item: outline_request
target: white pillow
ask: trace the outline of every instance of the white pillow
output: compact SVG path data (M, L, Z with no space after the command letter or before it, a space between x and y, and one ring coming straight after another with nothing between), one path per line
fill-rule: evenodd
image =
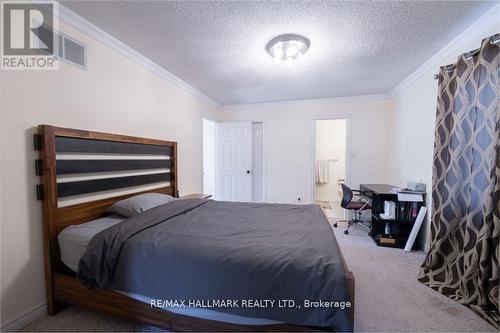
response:
M115 213L126 217L130 217L138 215L149 209L168 203L177 199L173 197L168 195L156 193L145 193L128 198L117 202L110 206L107 211L111 213Z

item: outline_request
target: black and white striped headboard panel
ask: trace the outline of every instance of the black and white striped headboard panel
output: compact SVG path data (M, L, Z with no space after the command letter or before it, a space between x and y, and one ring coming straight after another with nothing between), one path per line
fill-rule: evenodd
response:
M41 124L39 128L39 134L35 134L35 148L42 151L41 158L36 161L36 171L45 181L37 187L38 199L42 200L46 199L57 200L57 207L62 207L121 195L157 189L161 192L177 196L176 167L176 142L133 137L120 135L60 128Z

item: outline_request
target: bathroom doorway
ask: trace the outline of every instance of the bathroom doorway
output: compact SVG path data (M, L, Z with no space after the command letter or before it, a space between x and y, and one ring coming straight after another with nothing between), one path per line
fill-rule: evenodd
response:
M314 202L322 207L328 218L337 219L341 219L345 218L346 214L345 210L339 206L342 198L342 191L341 184L344 183L348 184L349 167L348 154L348 143L350 118L335 118L333 119L316 119L314 125L314 140L315 144L314 161L314 187L313 194Z

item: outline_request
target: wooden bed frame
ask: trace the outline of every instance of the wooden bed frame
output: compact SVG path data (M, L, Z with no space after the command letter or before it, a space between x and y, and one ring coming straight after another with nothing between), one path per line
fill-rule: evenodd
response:
M239 325L176 314L162 310L110 290L90 290L79 283L74 273L61 262L57 238L58 233L67 226L83 223L107 215L105 209L115 202L137 194L151 192L178 196L177 173L177 146L175 142L63 128L46 125L40 125L35 136L35 149L40 150L40 159L36 161L36 173L41 177L41 184L37 186L37 198L43 202L43 232L47 306L48 315L55 315L64 308L64 304L72 304L103 312L174 331L315 331L319 329L284 324L268 325ZM119 189L129 189L133 186L140 186L168 181L169 185L155 188L147 191L141 190L131 193L62 207L58 206L58 198ZM113 171L137 171L168 168L169 172L122 177L64 182L57 182L57 175L106 172ZM91 154L163 155L166 159L129 159L121 161L101 159L61 160L56 158L56 153ZM354 277L346 267L346 282L352 305L350 315L354 322Z

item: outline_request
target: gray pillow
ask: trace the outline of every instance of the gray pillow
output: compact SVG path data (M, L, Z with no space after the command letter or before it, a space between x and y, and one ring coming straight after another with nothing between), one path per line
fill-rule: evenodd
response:
M167 203L176 199L171 196L163 194L155 193L147 193L138 195L119 201L115 203L106 210L111 213L115 213L126 217L130 217L138 215L147 210Z

